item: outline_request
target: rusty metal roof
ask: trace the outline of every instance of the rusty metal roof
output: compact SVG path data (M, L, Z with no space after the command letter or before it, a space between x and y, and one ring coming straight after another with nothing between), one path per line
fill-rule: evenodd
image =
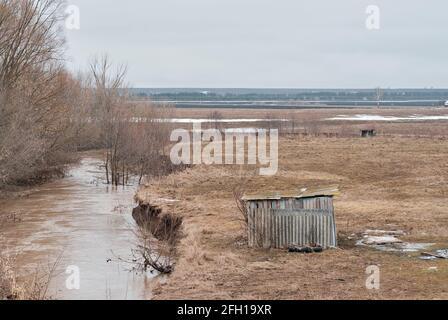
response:
M317 188L300 188L298 192L286 192L282 193L278 192L270 192L259 194L248 194L243 196L242 200L246 201L267 200L279 200L285 198L306 198L324 196L331 196L331 197L339 195L339 190L338 186L327 186L329 187Z

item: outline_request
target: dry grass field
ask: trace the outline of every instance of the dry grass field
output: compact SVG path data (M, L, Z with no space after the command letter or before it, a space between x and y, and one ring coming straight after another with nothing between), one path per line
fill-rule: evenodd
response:
M422 261L417 253L391 253L354 245L365 229L404 230L407 234L402 240L435 243L437 248L448 248L448 161L448 139L437 137L402 136L400 132L412 132L415 125L422 132L430 132L435 128L446 128L446 122L426 123L379 123L385 135L366 139L358 137L282 136L279 142L279 173L272 177L264 177L253 174L254 169L235 166L197 166L150 183L140 190L137 196L138 200L160 205L163 209L184 216L183 237L178 247L177 262L174 273L163 281L158 282L153 289L155 299L413 299L448 299L448 260ZM305 255L278 250L250 250L245 243L245 234L232 193L244 180L247 184L247 191L283 191L312 186L339 185L341 193L334 201L340 247L320 254ZM380 290L366 290L366 269L370 264L379 266L381 274ZM329 111L311 111L311 117L323 112L326 118ZM232 116L241 116L242 111L237 109ZM196 116L207 111L197 111ZM355 127L363 124L348 124ZM366 113L358 110L355 114Z

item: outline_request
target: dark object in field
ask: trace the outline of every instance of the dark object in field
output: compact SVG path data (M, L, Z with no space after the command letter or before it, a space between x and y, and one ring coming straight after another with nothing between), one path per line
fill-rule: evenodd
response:
M372 129L367 129L369 130L361 130L361 136L364 137L373 137L377 135L377 134L376 130Z
M323 252L323 247L321 246L307 246L303 247L297 246L291 246L288 248L288 252L293 253L319 253Z

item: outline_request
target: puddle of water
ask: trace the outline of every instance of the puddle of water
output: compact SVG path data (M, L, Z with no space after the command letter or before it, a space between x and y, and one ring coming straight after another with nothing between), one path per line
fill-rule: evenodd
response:
M103 184L103 173L100 168L101 161L94 158L86 158L69 172L66 178L43 185L38 191L23 199L3 201L0 206L2 213L21 212L22 222L7 225L1 230L0 241L4 254L12 254L18 252L17 264L22 272L29 272L41 268L46 268L60 257L55 276L50 285L49 296L58 299L150 299L149 285L151 276L128 271L132 266L122 263L120 259L128 261L132 259L131 253L137 242L133 231L135 226L131 214L133 206L133 196L136 190L135 185L117 188ZM66 289L66 280L69 275L64 273L68 266L78 266L80 271L80 290L70 290Z

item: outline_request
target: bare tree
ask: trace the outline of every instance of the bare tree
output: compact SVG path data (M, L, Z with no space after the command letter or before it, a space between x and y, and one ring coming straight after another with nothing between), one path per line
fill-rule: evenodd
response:
M94 59L90 65L90 69L93 80L94 99L94 103L92 107L92 114L94 121L100 128L100 142L106 150L105 164L107 184L120 185L120 167L123 167L123 159L119 159L119 150L126 124L126 118L127 114L124 108L125 101L123 92L119 90L124 90L125 86L124 82L126 74L126 66L120 65L115 68L106 54L101 57Z
M63 16L61 12L61 2L56 0L0 0L0 152L0 184L37 179L60 165L61 156L70 145L65 142L66 131L70 126L70 113L73 101L68 89L72 86L74 80L64 69L62 59L64 39L59 29L59 23Z
M25 74L33 76L41 80L48 80L49 73L43 73L42 70L52 65L61 60L62 54L62 45L64 41L60 34L58 24L63 17L60 9L62 2L57 0L41 0L37 1L27 0L0 0L0 84L3 89L13 87L20 83ZM30 90L35 91L35 87Z
M138 175L140 184L144 176L158 176L175 170L166 152L166 148L169 143L171 125L165 119L172 117L173 109L169 106L155 106L149 103L143 104L139 103L135 104L130 102L126 94L125 85L126 67L121 65L114 67L107 55L93 61L90 66L93 81L92 86L94 94L94 102L92 108L92 117L95 123L100 129L99 139L101 147L106 149L106 153L104 165L106 170L106 177L107 183L115 185L126 185L131 172Z

